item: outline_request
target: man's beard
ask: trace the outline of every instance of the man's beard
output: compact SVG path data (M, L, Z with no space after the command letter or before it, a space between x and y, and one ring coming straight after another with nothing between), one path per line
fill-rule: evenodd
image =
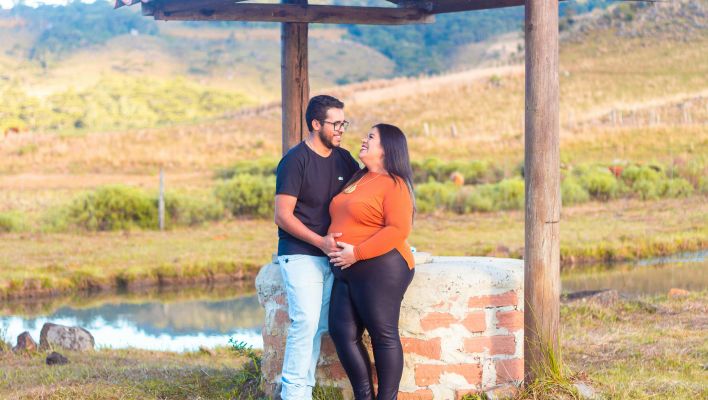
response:
M327 136L322 129L318 133L319 138L322 144L329 149L336 147L333 143L331 138L327 137Z

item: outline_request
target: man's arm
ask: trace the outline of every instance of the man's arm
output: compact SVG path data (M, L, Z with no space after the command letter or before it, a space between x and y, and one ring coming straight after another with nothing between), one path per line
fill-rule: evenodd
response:
M336 238L340 237L342 233L330 233L325 236L321 236L311 230L301 222L298 218L294 216L294 209L298 198L294 196L283 194L277 194L275 197L275 224L290 234L299 239L315 246L321 249L326 254L340 250L336 243Z

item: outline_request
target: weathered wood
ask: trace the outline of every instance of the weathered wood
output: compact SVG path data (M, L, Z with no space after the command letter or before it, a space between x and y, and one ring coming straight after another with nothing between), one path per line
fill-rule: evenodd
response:
M236 21L252 21L343 24L396 25L416 23L434 23L434 17L428 13L417 8L367 7L292 4L239 4L232 1L220 1L208 2L202 6L196 5L191 5L189 1L183 1L163 3L153 5L152 14L156 20L170 20L193 21L207 20Z
M284 154L291 148L302 141L308 130L305 118L306 107L309 100L308 53L308 23L283 23L281 29L281 63L282 119L282 153ZM305 4L308 0L286 0Z
M158 215L159 227L160 231L164 231L165 221L165 212L164 189L164 172L163 168L160 168L159 175L159 188L158 211Z
M526 66L525 87L526 91L525 112L525 247L524 254L525 276L525 367L527 380L544 374L549 361L549 351L557 355L558 341L560 282L560 253L559 246L561 197L560 192L559 117L558 40L558 0L527 0L525 8L525 56Z

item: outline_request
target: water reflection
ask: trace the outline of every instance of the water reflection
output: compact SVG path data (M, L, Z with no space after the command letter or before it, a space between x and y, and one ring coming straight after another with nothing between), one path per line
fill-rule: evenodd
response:
M262 348L261 328L265 315L257 300L252 282L240 287L229 286L217 287L196 287L184 289L135 291L124 293L102 293L89 296L70 296L34 301L0 303L0 330L7 328L6 337L14 342L17 335L26 330L38 341L42 325L46 322L85 327L95 336L97 346L117 348L132 347L147 349L177 351L195 350L200 346L213 347L227 345L230 337L247 343L256 348ZM602 265L577 272L571 271L562 273L563 292L586 290L613 289L632 294L662 294L674 287L695 291L708 288L708 272L707 251L620 265Z
M143 299L135 295L103 294L97 299L91 297L64 299L66 303L47 312L25 316L18 315L20 310L46 310L47 306L40 303L9 303L4 305L0 325L7 327L7 337L13 339L25 329L37 340L42 326L46 321L64 325L85 327L95 336L97 346L117 348L134 347L158 350L181 351L194 350L201 346L213 347L227 345L230 337L247 343L256 348L262 348L261 327L264 316L254 293L232 290L217 292L206 290L200 292L192 290L191 292L145 293ZM92 303L88 307L84 303Z
M587 290L615 289L621 292L636 295L648 295L665 294L672 288L678 288L693 291L700 291L708 288L708 262L706 258L708 251L700 251L692 253L682 254L661 258L643 260L630 264L601 265L591 268L584 268L578 272L570 271L561 275L562 289L564 293Z

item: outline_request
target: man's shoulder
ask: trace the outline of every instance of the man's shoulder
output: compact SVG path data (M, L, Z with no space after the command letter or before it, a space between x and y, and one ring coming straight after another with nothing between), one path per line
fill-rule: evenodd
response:
M302 141L288 150L284 156L283 155L282 160L296 158L301 158L307 155L307 147L304 141Z
M287 153L282 157L279 163L279 167L283 165L288 165L296 162L301 164L307 156L307 152L305 142L301 142L290 149L289 149Z
M340 157L346 160L356 162L356 161L349 151L343 148L339 147L335 147L334 150Z

